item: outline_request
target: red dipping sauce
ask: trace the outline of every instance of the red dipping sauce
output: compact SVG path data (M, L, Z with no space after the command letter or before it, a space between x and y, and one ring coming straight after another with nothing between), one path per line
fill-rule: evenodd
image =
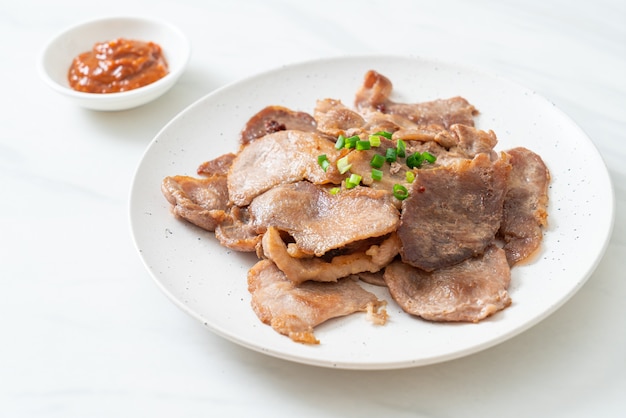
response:
M81 54L74 58L68 74L69 84L74 90L91 93L111 93L129 91L153 83L168 74L168 66L160 46L152 42L145 42L120 38L111 41L96 43L90 51Z

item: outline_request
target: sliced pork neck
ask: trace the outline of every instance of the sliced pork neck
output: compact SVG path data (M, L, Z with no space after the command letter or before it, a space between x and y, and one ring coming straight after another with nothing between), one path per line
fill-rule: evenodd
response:
M228 207L228 195L226 177L217 175L206 178L197 178L179 175L180 176L168 176L162 181L161 188L163 194L171 205L172 213L176 216L209 231L214 231L218 224L223 220Z
M314 113L314 117L316 121L318 131L335 138L341 135L351 136L354 131L359 130L366 123L361 115L353 110L345 106L341 101L333 99L324 99L317 101Z
M276 331L287 336L296 342L311 344L319 343L314 334L314 327L332 318L348 315L357 312L368 312L369 319L376 324L385 324L387 317L384 307L386 303L361 287L358 282L349 278L330 283L308 282L297 285L287 279L282 271L270 260L261 260L251 268L248 274L248 288L252 298L251 305L258 318L264 323L269 325Z
M474 126L474 116L478 114L477 109L462 97L454 97L447 99L439 99L425 102L408 104L404 103L396 103L389 98L394 87L389 79L376 71L370 70L365 75L363 83L355 97L355 107L361 111L374 110L384 113L402 116L420 126L437 125L447 128L455 124Z
M339 152L335 148L333 142L314 133L290 130L269 134L252 142L241 149L232 163L228 176L228 191L231 202L238 206L246 206L257 196L277 185L305 180L318 184L333 183L339 184L342 178L333 163L326 172L320 167L317 159L319 155L326 154L331 163L336 162Z
M450 127L450 134L456 138L456 145L451 148L451 154L466 158L473 158L480 153L488 154L492 160L495 160L498 156L494 149L497 144L497 137L493 131L483 131L470 126L460 124L456 124Z
M362 250L334 256L329 260L319 257L309 257L305 258L293 257L289 254L287 246L280 236L280 232L275 227L271 227L263 234L262 247L264 256L273 261L289 280L296 284L310 280L322 282L332 282L348 276L364 272L374 273L379 271L392 261L394 257L398 254L400 243L395 233L378 244L373 244Z
M426 170L419 170L408 197L403 203L401 222L398 232L402 244L401 255L404 262L427 271L448 267L471 257L481 254L494 240L502 219L504 198L510 165L507 158L501 158L494 162L485 154L479 154L473 160L460 159L454 164Z
M250 219L247 207L242 208L235 206L231 206L229 211L225 213L221 221L215 228L215 235L222 246L241 252L255 252L262 237L257 231Z
M316 132L316 122L312 115L305 112L295 111L285 107L279 106L268 106L260 111L250 118L240 133L240 144L244 146L251 142L268 134L280 131L289 130L296 130L308 132Z
M400 223L399 213L387 192L361 187L343 191L335 195L330 194L326 188L303 181L274 187L253 200L249 207L249 212L260 233L271 226L289 234L295 241L296 252L311 256L322 256L331 250L343 247L351 243L374 237L384 236L395 231Z
M197 174L207 177L216 176L225 176L227 175L233 160L237 156L233 153L226 153L212 160L207 161L201 164L197 169Z
M394 300L408 313L433 321L446 321L477 322L510 305L511 299L507 290L510 283L510 269L503 250L494 245L487 248L483 255L471 258L451 267L442 268L430 273L396 260L385 269L384 279Z
M507 184L507 191L504 203L503 219L500 233L506 242L504 248L510 265L513 265L527 258L537 251L543 238L543 229L547 224L548 189L550 178L549 172L545 164L539 155L525 148L520 147L505 151L510 157L512 169Z

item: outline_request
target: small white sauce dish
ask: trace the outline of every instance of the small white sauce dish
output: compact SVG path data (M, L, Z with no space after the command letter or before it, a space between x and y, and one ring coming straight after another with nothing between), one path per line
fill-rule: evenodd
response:
M41 53L38 70L43 80L53 89L79 106L93 110L114 111L134 108L154 100L162 95L172 87L183 73L188 63L191 51L190 43L184 33L169 23L154 19L134 17L109 17L81 23L71 27L59 34L47 44ZM73 90L69 85L68 72L74 58L81 53L92 50L94 43L113 40L119 38L142 41L150 41L160 45L168 65L169 73L161 79L142 87L124 92L110 93L89 93Z

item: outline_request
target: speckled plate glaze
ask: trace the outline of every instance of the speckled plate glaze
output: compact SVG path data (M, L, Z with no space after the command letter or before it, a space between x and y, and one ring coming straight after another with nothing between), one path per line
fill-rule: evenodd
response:
M393 369L437 363L472 354L512 338L536 324L562 306L590 277L604 252L612 229L614 207L612 186L605 165L593 144L581 129L551 103L533 92L510 81L459 65L413 57L368 56L328 59L287 66L246 79L215 91L188 107L163 128L151 143L137 169L130 196L131 229L139 254L156 283L180 307L212 331L238 344L283 359L313 365L350 369ZM238 135L247 119L266 105L281 105L298 110L312 112L317 99L331 97L350 105L368 69L374 69L389 77L394 84L393 100L414 102L462 95L480 110L477 127L495 131L499 139L498 151L522 145L540 154L551 171L549 223L541 251L531 262L513 269L510 291L513 303L509 308L478 324L447 324L426 322L403 313L383 288L367 287L388 301L389 322L384 326L371 325L361 313L329 321L315 329L321 345L311 346L295 343L260 322L251 309L246 279L247 271L257 259L252 255L236 253L220 246L212 234L174 218L160 190L160 183L165 176L179 174L194 175L199 163L238 149Z

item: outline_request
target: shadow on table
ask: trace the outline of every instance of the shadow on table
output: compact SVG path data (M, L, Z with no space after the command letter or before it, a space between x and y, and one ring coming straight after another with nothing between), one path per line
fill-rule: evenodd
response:
M112 137L124 141L129 141L147 145L162 128L180 112L199 99L210 93L225 83L225 81L220 81L218 76L196 70L190 69L185 73L174 87L164 95L152 102L136 108L123 111L107 112L84 110L95 129L105 131Z

